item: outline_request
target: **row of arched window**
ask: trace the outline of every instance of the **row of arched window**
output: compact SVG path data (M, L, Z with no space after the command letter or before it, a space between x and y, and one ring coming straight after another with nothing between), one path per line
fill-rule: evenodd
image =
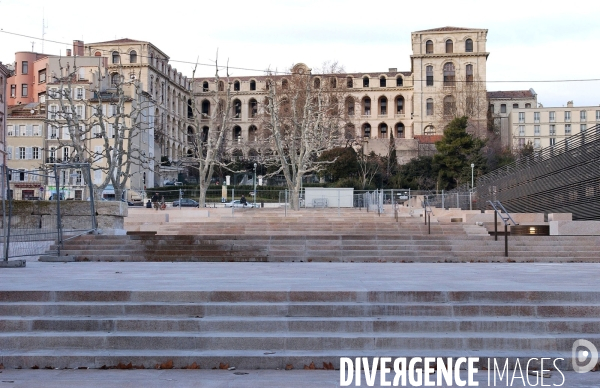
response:
M379 87L403 87L403 79L400 75L396 77L394 85L388 85L388 78L383 75L379 77ZM362 87L370 87L371 82L369 76L364 76L362 79ZM349 89L354 87L354 77L346 77L346 85ZM233 91L241 91L241 83L238 79L233 82ZM285 90L289 88L289 81L285 78L280 81L281 88ZM202 81L202 92L207 92L211 89L208 81ZM249 80L249 91L255 91L257 86L256 80ZM317 89L321 87L321 79L317 77L313 81L313 87ZM336 88L338 80L337 78L331 77L329 80L331 88ZM224 91L225 83L220 80L217 87L219 91ZM268 91L269 80L265 81L265 87Z
M451 87L455 86L456 80L456 72L454 64L452 62L448 62L443 65L443 86L447 87ZM432 65L426 65L426 86L434 86L434 73ZM473 76L473 65L468 63L465 67L465 71L464 80L467 83L472 83L474 79Z
M454 53L454 42L450 39L445 40L445 53ZM425 44L426 51L425 49L426 54L434 54L434 44L432 40L427 40ZM464 51L468 53L473 51L473 40L469 38L465 40Z
M388 125L385 123L380 123L377 128L376 134L372 129L371 124L367 123L364 123L361 128L362 136L364 138L389 138L390 136L388 132ZM403 123L399 122L394 125L394 138L405 138L405 127Z

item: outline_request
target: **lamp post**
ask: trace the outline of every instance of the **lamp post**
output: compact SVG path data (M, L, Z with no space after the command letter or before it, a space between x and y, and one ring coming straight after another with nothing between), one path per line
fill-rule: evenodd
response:
M475 167L474 163L471 163L470 167L471 167L472 174L470 175L472 175L471 184L471 191L473 191L474 185L474 165Z
M257 163L254 163L254 174L253 178L254 188L254 196L253 194L254 202L254 208L256 208L256 173Z

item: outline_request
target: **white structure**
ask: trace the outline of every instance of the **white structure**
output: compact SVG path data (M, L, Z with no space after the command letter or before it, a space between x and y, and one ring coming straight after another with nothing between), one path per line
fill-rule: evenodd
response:
M322 188L309 187L304 188L305 196L305 207L327 207L331 208L344 207L353 207L354 189L352 188Z

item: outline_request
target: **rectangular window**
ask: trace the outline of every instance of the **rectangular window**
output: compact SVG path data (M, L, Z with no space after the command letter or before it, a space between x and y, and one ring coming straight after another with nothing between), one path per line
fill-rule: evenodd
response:
M32 150L32 159L40 159L40 155L39 148L37 147L33 147Z
M553 136L556 135L556 129L554 124L551 124L549 127L549 135Z
M580 132L585 132L583 131L587 130L587 124L580 124Z
M427 116L432 116L433 114L433 100L428 98L426 108L426 112Z
M426 69L426 86L433 86L434 81L433 80L433 67L431 66L427 66Z
M518 103L514 103L516 104L513 104L513 109L518 109L519 108L519 104Z
M45 83L46 81L46 69L43 69L38 72L38 83Z
M96 184L100 184L102 181L102 172L99 170L95 170L94 173L94 183Z
M550 111L549 114L549 122L555 122L555 113L554 111Z
M525 145L525 139L523 138L519 138L518 140L519 148L523 148Z
M571 135L571 124L565 124L565 135Z
M506 104L501 104L500 114L501 113L506 113L507 109Z
M7 125L7 136L13 136L14 134L14 129L13 125Z
M18 155L18 159L24 160L25 158L26 160L26 151L25 147L19 147L18 150L19 150Z
M565 111L564 114L564 121L566 122L570 122L571 120L571 112L569 111Z
M533 142L534 149L540 149L541 147L541 142L539 138L535 138L537 139L534 139L534 144Z
M83 100L83 88L76 88L76 98L81 100L82 98Z
M539 136L540 134L540 126L538 125L534 125L534 136Z
M26 75L24 74L28 74L28 61L23 61L22 64L22 70L21 74Z
M62 139L68 140L69 138L70 140L70 133L69 128L68 126L64 126L62 129Z
M57 114L58 106L56 105L50 105L49 108L49 112L48 110L49 115L49 119L54 120L57 118Z
M80 119L84 119L84 111L83 106L79 105L75 107L76 109L76 114L79 120Z
M33 159L33 154L32 147L26 147L25 157L28 161L29 160Z
M540 121L540 112L534 112L534 123L539 123Z
M10 97L15 98L16 98L16 85L14 84L12 85L11 86Z
M18 136L26 136L27 134L26 125L19 125L19 131Z
M26 128L25 135L29 137L33 136L33 129L32 125L27 125Z
M69 161L69 149L70 148L66 147L64 148L63 149L63 162L65 162Z
M581 122L585 122L587 119L587 111L583 110L581 111L580 112L580 120Z
M525 126L523 125L519 125L519 136L525 136Z
M55 126L53 125L49 127L49 129L48 133L49 139L56 139L58 134L58 128Z
M525 112L519 112L519 123L524 123L525 121Z
M40 126L38 125L33 125L32 128L32 136L40 136L41 134L40 130Z
M596 110L596 115L595 113L596 117L596 121L600 121L600 110Z
M550 143L550 146L554 146L556 142L556 139L555 138L551 138L549 139Z
M26 84L22 84L22 93L21 91L22 97L27 97L28 95L28 85Z

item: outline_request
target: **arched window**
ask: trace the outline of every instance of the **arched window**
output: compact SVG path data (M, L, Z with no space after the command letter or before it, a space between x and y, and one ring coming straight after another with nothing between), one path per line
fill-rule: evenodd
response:
M112 86L116 86L120 84L121 80L121 78L119 74L117 73L113 73L111 76L111 84Z
M426 53L429 54L433 53L433 42L431 40L427 40L429 41L426 41Z
M337 87L337 79L335 77L331 77L330 80L330 86L333 90L334 89Z
M399 75L396 79L396 86L399 87L403 86L403 78L400 76Z
M210 102L206 99L202 101L201 108L201 112L204 117L202 118L208 118L206 117L210 116Z
M187 134L187 141L189 144L193 144L194 142L194 131L193 127L189 126L188 125Z
M236 126L233 127L232 136L233 134L233 140L240 142L242 138L242 132L241 127L236 125Z
M254 99L250 99L249 102L249 114L251 118L256 117L258 110L258 104L256 100Z
M218 86L218 90L220 91L224 91L224 83L223 81L219 81Z
M396 138L405 138L405 127L403 123L397 123L396 126Z
M385 97L380 97L379 100L379 115L387 115L387 98Z
M465 41L465 52L473 52L473 42L470 38Z
M251 125L248 129L249 140L252 141L257 141L258 131L257 127L253 125Z
M202 91L204 92L208 92L209 90L209 83L206 81L205 80L202 84Z
M347 77L347 87L349 88L353 88L353 78L351 77Z
M455 114L456 106L455 100L453 96L445 96L443 102L443 112L444 116L451 116Z
M365 76L364 78L363 76L363 87L369 87L369 78Z
M427 135L435 135L435 128L431 125L429 125L424 128L424 134Z
M454 63L449 62L444 65L443 72L443 86L447 87L451 87L455 86L455 68L453 64Z
M370 138L371 136L371 128L370 124L366 123L365 123L362 128L363 136L365 138Z
M119 64L120 62L120 56L118 52L117 51L113 51L112 54L112 63L115 64Z
M382 87L386 87L386 78L385 76L381 76L380 79L379 86Z
M192 100L190 99L188 99L187 104L187 117L189 118L193 118L193 109Z
M234 91L240 91L240 82L236 80L235 82L234 80Z
M315 89L319 89L320 87L320 80L319 78L315 78L314 81L314 87Z
M250 90L252 91L256 90L256 82L255 80L251 80L250 83Z
M379 137L382 138L387 138L387 131L388 127L387 124L383 123L382 122L379 126Z
M133 64L133 63L137 63L137 52L135 50L131 50L129 55L130 57L130 58L129 62Z
M282 82L282 88L283 90L287 90L289 88L289 84L287 79L283 79Z
M102 56L102 53L100 51L96 51L94 55L94 56L98 57Z
M445 45L446 49L446 53L453 53L453 41L451 39L447 39L449 40L446 40L446 44Z
M426 86L433 86L434 81L433 76L433 66L426 66Z
M346 98L346 109L348 116L354 116L355 110L355 101L353 97L350 97Z
M204 126L202 129L202 142L207 142L208 140L209 128L208 126Z
M473 82L473 66L472 64L468 64L467 66L466 64L466 82L471 83Z
M404 103L405 101L403 96L399 96L397 97L396 98L396 114L404 114Z
M241 117L241 102L239 99L235 99L233 102L232 106L233 112L233 118L240 119Z
M366 97L362 99L363 105L363 115L369 116L371 113L371 99L368 97Z
M434 103L432 98L428 98L426 101L426 114L427 116L431 116L433 115L434 107Z

